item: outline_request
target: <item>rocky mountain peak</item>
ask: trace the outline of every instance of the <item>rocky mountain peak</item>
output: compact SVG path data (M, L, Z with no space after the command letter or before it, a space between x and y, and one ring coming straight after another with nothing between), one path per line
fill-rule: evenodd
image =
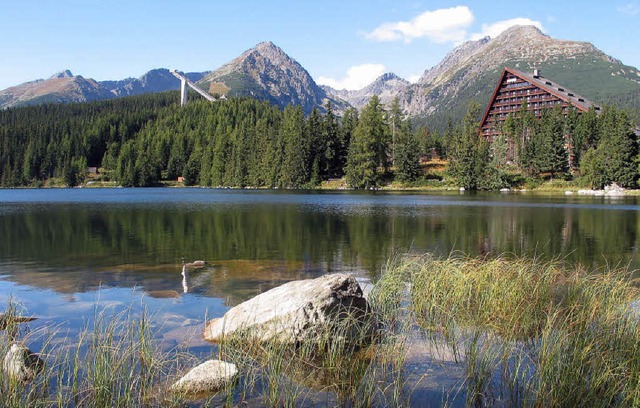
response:
M59 78L73 78L74 76L71 71L67 69L59 72L51 76L50 79Z
M478 53L481 50L491 41L491 38L487 36L479 40L473 41L467 41L453 49L439 64L425 71L418 81L418 83L427 85L433 83L452 67L463 64Z
M265 41L257 44L253 49L256 50L267 52L275 52L284 53L282 49L270 41Z
M374 82L359 90L336 90L327 86L323 87L328 94L346 101L354 107L360 109L367 104L372 95L377 95L383 104L390 103L398 94L409 86L410 82L391 72L388 72L378 77Z
M538 27L531 25L516 25L507 29L501 33L498 37L502 36L509 37L514 36L534 38L541 37L551 38L542 32Z
M230 96L250 96L268 100L281 106L291 105L301 105L304 111L308 113L315 107L323 106L328 97L324 90L318 86L306 70L295 60L285 53L282 49L271 42L267 41L258 44L233 60L205 76L198 84L205 90L212 94L226 94ZM337 112L346 107L343 102L336 100L331 100Z
M254 60L254 58L263 58L276 66L282 67L284 70L294 68L297 70L304 70L301 65L287 55L282 49L268 40L267 42L261 42L253 48L247 51L242 55L247 59Z
M403 80L404 82L404 79L403 79L394 73L390 72L383 74L374 81L377 82L384 82L394 80Z

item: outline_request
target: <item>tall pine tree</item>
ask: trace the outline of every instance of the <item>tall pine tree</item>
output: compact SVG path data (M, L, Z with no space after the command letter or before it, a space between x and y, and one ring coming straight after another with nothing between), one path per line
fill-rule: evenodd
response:
M380 182L381 174L379 169L383 155L383 150L386 155L386 146L383 142L386 138L387 129L384 120L384 112L377 96L374 95L366 106L362 110L357 125L354 130L351 140L345 172L348 184L354 188L368 188L377 187ZM387 160L385 154L384 161Z

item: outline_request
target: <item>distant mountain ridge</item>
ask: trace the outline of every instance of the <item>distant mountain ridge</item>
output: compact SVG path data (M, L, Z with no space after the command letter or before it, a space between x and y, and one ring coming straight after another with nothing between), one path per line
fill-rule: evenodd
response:
M184 74L192 81L211 94L224 94L230 96L247 96L267 100L282 107L289 104L301 106L306 114L315 107L323 110L326 102L331 101L336 112L341 112L349 106L347 102L329 95L320 87L300 64L271 42L263 42L212 72L195 72ZM39 80L23 84L0 91L0 108L19 106L48 102L83 102L179 89L181 83L166 68L151 70L139 78L130 78L114 81L105 81L85 80L80 76L75 76L68 70L46 80Z
M180 81L165 68L151 70L139 78L128 78L116 81L98 81L80 76L74 76L70 70L64 70L46 79L35 80L0 91L0 109L10 107L22 106L46 103L60 103L87 102L150 93L161 92L180 89ZM186 73L185 75L192 81L200 80L207 72L201 73Z
M417 83L412 84L392 73L386 73L362 89L353 91L336 90L326 86L319 86L300 64L271 42L262 42L214 71L186 74L191 80L210 93L253 97L266 100L283 107L289 104L300 105L306 113L331 101L336 111L341 112L350 105L360 109L366 104L372 95L378 95L383 103L387 104L397 97L404 112L419 122L426 123L432 128L443 129L450 117L454 122L463 117L470 99L484 104L488 101L498 78L504 67L510 67L524 71L541 70L544 76L575 91L598 104L614 104L640 113L640 71L606 54L587 42L554 39L532 26L513 26L494 38L486 37L476 41L468 41L455 48L435 66L425 70ZM0 108L48 102L81 102L179 89L179 81L166 69L154 69L139 78L100 82L74 75L68 70L57 74L48 79L33 81L0 91Z
M161 92L180 89L180 81L167 69L162 68L149 71L139 78L127 78L123 80L115 81L102 81L101 84L117 97L129 96L150 93ZM209 72L193 72L184 74L190 81L197 82Z
M45 80L38 80L32 81L0 91L0 108L47 103L59 103L82 102L106 99L111 97L109 91L103 87L100 83L92 79L86 79L81 76L74 76L68 69L52 76Z
M410 82L400 77L393 73L386 73L378 77L374 82L359 90L336 90L328 86L323 86L323 89L330 95L342 99L358 109L361 109L369 100L373 95L377 95L382 103L386 104L391 102L396 96L410 85Z

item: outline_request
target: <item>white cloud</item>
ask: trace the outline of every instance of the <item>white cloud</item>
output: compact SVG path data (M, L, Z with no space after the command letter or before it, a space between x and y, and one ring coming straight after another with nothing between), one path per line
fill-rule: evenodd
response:
M364 64L353 66L349 68L345 77L339 80L332 78L321 76L318 78L316 82L321 85L327 85L338 90L344 89L349 90L358 90L363 88L368 85L380 76L385 73L386 67L381 64L367 63Z
M413 74L415 75L411 75L406 79L410 82L413 83L417 83L420 78L421 78L422 74Z
M640 12L640 7L633 3L628 3L624 5L617 8L617 12L631 16L635 16L639 14Z
M385 23L379 26L370 33L365 34L366 38L378 41L402 41L409 44L414 39L426 37L435 43L458 42L464 40L467 34L466 29L473 23L474 18L473 14L469 8L464 5L455 7L424 12L409 21L404 21Z
M491 24L482 24L482 32L472 34L469 39L472 40L478 40L488 36L492 38L496 37L504 31L513 26L520 25L532 25L536 27L542 31L544 31L544 27L542 25L539 21L532 20L528 18L515 18L511 19L499 21Z

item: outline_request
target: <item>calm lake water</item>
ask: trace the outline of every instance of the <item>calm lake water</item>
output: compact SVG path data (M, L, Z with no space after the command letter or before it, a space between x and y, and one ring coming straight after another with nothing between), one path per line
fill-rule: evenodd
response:
M289 192L159 188L155 189L86 189L0 190L0 311L11 298L21 303L28 313L40 318L29 326L58 324L61 339L73 336L92 319L96 309L137 313L144 307L152 313L155 332L167 348L183 343L196 352L210 352L211 347L201 342L200 334L205 317L219 317L231 306L269 288L288 281L342 271L375 280L389 258L395 254L431 252L442 255L457 251L471 255L491 256L505 253L550 258L597 267L609 263L637 268L640 264L638 252L639 206L636 197L617 198L510 194L457 194L319 192L305 193ZM182 261L207 260L209 267L190 273L184 280L181 274Z

